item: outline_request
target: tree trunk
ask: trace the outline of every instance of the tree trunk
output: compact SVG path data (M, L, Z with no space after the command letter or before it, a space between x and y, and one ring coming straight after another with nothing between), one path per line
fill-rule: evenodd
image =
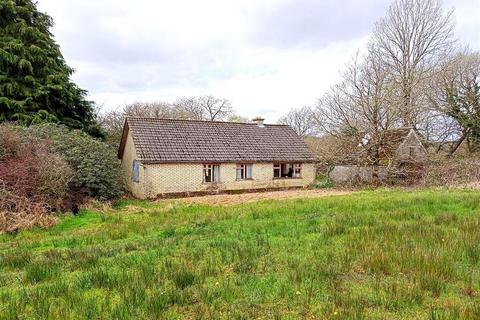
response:
M448 155L448 157L454 156L453 155L457 150L466 138L468 134L468 131L466 130L465 129L462 133L462 135L455 145L452 147Z

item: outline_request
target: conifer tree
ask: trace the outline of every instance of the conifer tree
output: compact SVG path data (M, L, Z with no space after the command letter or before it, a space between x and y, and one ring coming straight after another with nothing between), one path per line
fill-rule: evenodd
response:
M94 120L93 103L86 99L86 91L80 88L69 79L74 70L68 66L60 51L59 46L54 40L50 29L53 25L52 17L38 11L36 3L31 0L0 0L0 121L17 121L23 124L27 124L43 122L53 122L65 124L69 127L81 129L95 136L100 136L101 132Z

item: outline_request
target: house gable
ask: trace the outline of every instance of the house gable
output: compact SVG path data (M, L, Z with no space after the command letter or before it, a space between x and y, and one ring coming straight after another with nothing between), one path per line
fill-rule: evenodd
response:
M427 155L427 151L421 140L415 130L411 129L409 133L398 147L395 153L395 157L397 161L422 162L426 160Z

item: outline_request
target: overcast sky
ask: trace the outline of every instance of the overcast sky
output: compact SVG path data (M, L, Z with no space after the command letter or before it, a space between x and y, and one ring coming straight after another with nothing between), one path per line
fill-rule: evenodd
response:
M380 0L241 0L142 0L38 0L38 9L51 15L56 25L52 31L69 65L77 70L72 78L81 87L89 91L89 98L108 110L135 101L172 101L181 96L211 94L229 99L238 113L249 118L259 115L267 118L267 122L274 122L291 108L313 104L338 78L338 72L366 42L376 20L383 16L390 1ZM455 7L456 36L473 49L480 50L480 0L449 0L444 2L445 9Z

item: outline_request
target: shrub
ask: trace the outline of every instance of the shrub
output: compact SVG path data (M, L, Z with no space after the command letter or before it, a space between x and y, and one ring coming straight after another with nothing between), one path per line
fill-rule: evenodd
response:
M480 161L478 158L460 157L444 158L446 157L437 157L435 158L431 158L425 169L425 172L423 178L423 184L429 186L451 186L466 185L480 182Z
M51 214L51 209L47 203L32 200L32 199L24 196L20 196L5 189L0 189L0 232L8 232L10 233L18 231L20 229L28 229L36 226L41 227L49 227L55 225L58 221L57 217L56 217Z
M62 158L51 151L51 146L48 141L42 140L17 131L13 126L4 125L0 127L0 231L12 232L22 228L28 228L36 225L43 226L53 225L57 219L49 214L53 211L62 209L63 201L68 193L68 185L73 175L71 168Z
M64 126L52 124L41 124L30 126L26 131L37 137L51 140L55 151L59 153L67 162L71 166L75 173L70 186L76 190L85 190L88 195L103 200L117 198L123 193L123 185L120 164L113 150L105 143L90 136L79 130L71 130Z
M3 189L21 196L27 197L47 203L51 208L56 208L56 201L66 196L68 189L68 185L73 176L73 172L67 163L58 155L53 153L49 142L15 131L13 126L0 126L0 181Z
M335 183L330 179L326 176L320 175L316 177L316 180L314 184L314 188L319 189L328 189L333 188L335 187Z

